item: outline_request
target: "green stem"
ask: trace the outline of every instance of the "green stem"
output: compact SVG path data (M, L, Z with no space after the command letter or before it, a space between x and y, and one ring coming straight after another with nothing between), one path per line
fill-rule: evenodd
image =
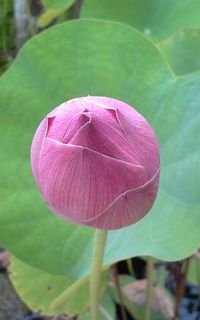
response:
M154 279L154 258L150 257L148 257L147 262L147 281L146 296L145 309L144 320L149 320L151 315L151 309L152 299L152 295Z
M124 303L127 309L132 316L135 320L142 320L137 308L135 306L133 302L134 301L132 301L124 295L123 297L124 299Z
M132 264L132 258L128 258L126 261L129 274L132 276L134 276L134 270Z
M92 260L92 271L90 279L90 301L91 303L90 308L91 316L91 320L98 320L99 310L99 305L100 285L102 266L104 252L106 241L107 236L107 232L108 231L96 229L96 236L94 244Z
M119 280L116 266L114 266L114 278L116 289L118 295L120 306L120 311L122 320L127 320L126 312L125 310L124 303L123 292L122 292Z

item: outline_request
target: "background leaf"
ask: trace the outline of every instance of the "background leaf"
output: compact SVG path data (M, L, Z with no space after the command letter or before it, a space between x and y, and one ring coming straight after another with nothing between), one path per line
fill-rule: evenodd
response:
M75 1L76 0L42 0L42 3L46 10L47 9L62 9L66 8L65 9L70 7Z
M44 28L50 24L52 22L66 11L66 9L50 9L45 12L38 18L37 23L38 27L43 28Z
M72 6L75 1L76 0L54 0L56 1L48 0L42 0L43 5L45 9L45 11L38 19L37 23L39 28L44 28L47 26L57 18L59 17Z
M24 263L15 257L12 257L10 269L10 278L15 288L23 300L28 306L32 310L36 312L40 312L45 315L58 315L66 313L66 314L71 315L79 314L87 310L89 306L89 283L88 278L86 278L73 284L64 276L56 276L33 267ZM102 272L101 287L101 292L105 289L107 278L107 272ZM61 295L64 296L64 300L56 309L51 307Z
M153 126L158 136L161 148L161 179L159 195L151 212L142 220L136 224L120 230L109 232L104 261L104 266L135 255L153 255L159 259L170 260L182 259L196 250L200 243L200 195L199 182L200 178L199 145L196 137L200 136L199 118L200 80L200 73L191 74L185 77L176 78L166 64L156 47L138 32L128 26L110 22L83 20L79 20L60 25L50 29L29 41L22 50L11 67L2 79L0 84L1 106L1 166L0 189L1 195L0 218L0 237L4 245L19 258L36 267L58 275L65 275L71 282L76 281L89 273L94 229L73 225L50 213L35 185L32 178L29 159L29 153L32 136L39 122L51 109L65 100L78 96L93 95L104 95L120 99L137 107Z
M147 36L158 42L164 39L172 34L176 31L178 31L183 28L200 27L200 4L199 0L125 0L100 0L85 0L82 7L82 17L87 18L94 18L117 21L130 25L139 30Z
M169 62L176 75L182 75L200 70L200 29L186 29L175 33L172 37L168 38L159 44L160 48Z
M115 319L115 307L114 300L111 295L110 290L106 290L103 295L100 302L100 307L99 320L108 320ZM83 314L78 317L79 320L91 320L91 317L89 312Z

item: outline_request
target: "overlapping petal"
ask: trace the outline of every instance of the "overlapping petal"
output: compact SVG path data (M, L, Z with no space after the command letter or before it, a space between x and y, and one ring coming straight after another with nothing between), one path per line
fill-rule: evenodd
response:
M157 194L159 182L159 169L154 176L148 182L141 186L133 189L128 190L125 192L121 193L118 197L114 199L112 203L100 213L96 216L86 221L79 221L79 223L85 224L94 227L99 228L100 225L102 229L109 230L121 228L137 222L142 219L145 215L151 208L153 204Z
M41 191L45 199L52 209L61 213L61 215L73 221L87 220L93 218L106 208L114 199L127 190L139 187L143 182L145 178L145 171L143 167L129 164L120 160L114 159L84 147L63 144L51 139L47 138L43 150L42 160L40 164L40 174L42 187Z
M39 167L40 159L42 151L46 136L48 128L48 121L46 117L40 124L36 131L34 136L33 139L31 149L31 160L32 170L34 177L36 181L40 188L40 174Z
M93 150L103 154L111 157L115 159L122 160L129 162L133 164L139 165L139 158L129 142L128 142L121 129L110 125L106 118L105 119L100 116L92 112L87 112L88 116L88 121L85 125L81 127L69 142L71 144L79 145L87 147Z
M130 145L139 160L139 163L145 167L148 173L149 180L153 176L160 166L160 158L159 147L157 139L153 130L144 117L135 110L125 103L121 101L112 98L104 97L87 97L95 103L101 102L102 104L106 104L111 106L116 109L116 115L121 129L125 136L127 141Z
M80 121L79 125L82 126L81 122L80 115L88 111L92 112L93 114L97 114L107 121L111 126L118 127L119 130L120 128L115 116L114 110L115 109L111 107L109 108L104 105L100 103L101 107L93 103L88 102L87 98L82 98L76 98L69 101L65 102L48 114L49 124L48 132L48 136L62 142L67 143L70 138L74 132L76 127L77 131L79 127L75 126L78 125L77 120ZM70 135L70 137L67 136Z

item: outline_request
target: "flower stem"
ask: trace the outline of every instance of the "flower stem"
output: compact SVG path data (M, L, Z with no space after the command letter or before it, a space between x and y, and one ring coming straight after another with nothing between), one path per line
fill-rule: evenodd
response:
M145 312L144 316L144 320L148 320L150 319L151 311L152 298L152 294L154 279L154 258L152 257L148 257L147 262L147 282L146 295Z
M123 292L122 292L120 284L118 275L117 268L118 267L114 266L114 278L116 289L118 295L120 306L120 311L122 320L127 320L127 318L125 308L124 300L123 296Z
M129 274L132 276L134 276L134 270L132 264L132 258L128 258L126 261Z
M97 229L96 231L96 235L94 244L92 260L92 272L90 278L90 303L91 320L98 320L99 308L100 283L101 277L102 265L104 252L106 241L107 235L107 231Z

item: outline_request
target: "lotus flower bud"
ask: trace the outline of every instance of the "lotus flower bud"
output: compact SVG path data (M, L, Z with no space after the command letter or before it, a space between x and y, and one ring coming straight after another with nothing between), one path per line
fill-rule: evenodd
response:
M111 98L103 97L92 97L88 96L71 100L63 103L48 114L40 124L33 139L31 153L32 171L38 186L49 207L64 218L73 222L107 230L121 228L137 222L151 209L158 190L160 159L158 143L153 130L145 119L134 109L125 103Z

